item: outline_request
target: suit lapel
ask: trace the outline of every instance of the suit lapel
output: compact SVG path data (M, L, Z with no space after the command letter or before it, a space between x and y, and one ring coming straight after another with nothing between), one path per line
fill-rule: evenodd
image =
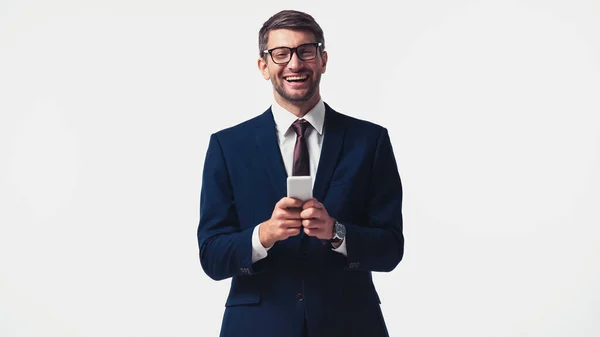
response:
M319 163L313 188L313 196L322 203L329 187L329 183L338 162L338 158L341 152L345 131L345 127L343 124L339 114L325 104L326 109L324 127L324 136Z
M322 203L328 189L330 180L336 167L343 143L345 128L339 114L325 104L326 109L324 126L325 132L313 190L313 196ZM270 108L260 116L256 131L256 140L264 161L273 187L278 199L286 195L286 183L287 175L277 140L275 124L272 113ZM306 236L304 232L297 236L287 239L288 244L296 248L303 240Z
M270 108L261 115L256 130L256 141L266 165L267 170L271 180L272 185L278 197L282 197L286 195L286 178L287 176L276 136L276 130L274 121L271 110Z
M330 180L336 167L343 143L345 132L345 127L338 113L325 104L326 110L325 114L324 131L325 132L318 166L313 189L313 196L318 200L322 202L327 192ZM256 131L256 140L267 169L272 185L278 197L282 197L286 195L286 181L287 175L276 137L275 124L270 108L260 116Z

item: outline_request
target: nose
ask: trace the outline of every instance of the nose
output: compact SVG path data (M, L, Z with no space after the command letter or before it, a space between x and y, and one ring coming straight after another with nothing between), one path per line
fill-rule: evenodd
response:
M287 67L291 70L293 70L298 69L302 61L298 58L297 53L296 51L292 53L290 61L287 63Z

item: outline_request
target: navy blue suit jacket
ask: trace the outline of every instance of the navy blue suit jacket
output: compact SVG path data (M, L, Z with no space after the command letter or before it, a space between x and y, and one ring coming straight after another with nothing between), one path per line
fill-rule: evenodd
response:
M273 116L270 109L253 119L211 135L203 171L198 232L199 255L202 268L209 277L216 280L232 278L221 329L221 337L300 337L303 325L307 325L310 337L382 337L388 335L380 307L380 300L372 280L372 271L388 272L394 269L403 257L404 238L402 231L402 187L388 133L383 127L338 113L326 104L324 138L312 195L326 206L328 213L346 226L347 257L334 251L317 238L301 234L276 243L269 251L267 258L251 263L253 228L271 217L275 204L286 195L286 173L277 140Z

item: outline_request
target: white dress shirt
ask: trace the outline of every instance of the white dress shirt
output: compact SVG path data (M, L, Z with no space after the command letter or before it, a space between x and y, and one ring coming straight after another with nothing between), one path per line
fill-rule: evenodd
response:
M274 101L271 108L274 118L278 143L286 171L288 176L292 176L293 157L294 149L297 136L291 126L298 118L293 114L282 107ZM302 118L309 122L311 126L306 129L305 136L308 149L309 157L310 174L314 183L319 162L324 132L325 106L323 101L319 99L319 102ZM259 224L254 229L252 239L252 263L257 261L266 257L271 247L263 247L259 239ZM347 257L346 242L345 238L338 248L331 249Z

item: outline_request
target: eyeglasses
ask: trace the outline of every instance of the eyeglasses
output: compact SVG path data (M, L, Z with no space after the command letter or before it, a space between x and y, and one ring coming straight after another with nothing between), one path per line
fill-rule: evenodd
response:
M298 58L303 61L308 61L316 58L318 50L322 45L322 43L318 42L315 43L308 43L302 44L294 48L284 47L279 47L263 51L264 54L270 54L273 62L277 64L281 64L288 63L291 59L295 51Z

